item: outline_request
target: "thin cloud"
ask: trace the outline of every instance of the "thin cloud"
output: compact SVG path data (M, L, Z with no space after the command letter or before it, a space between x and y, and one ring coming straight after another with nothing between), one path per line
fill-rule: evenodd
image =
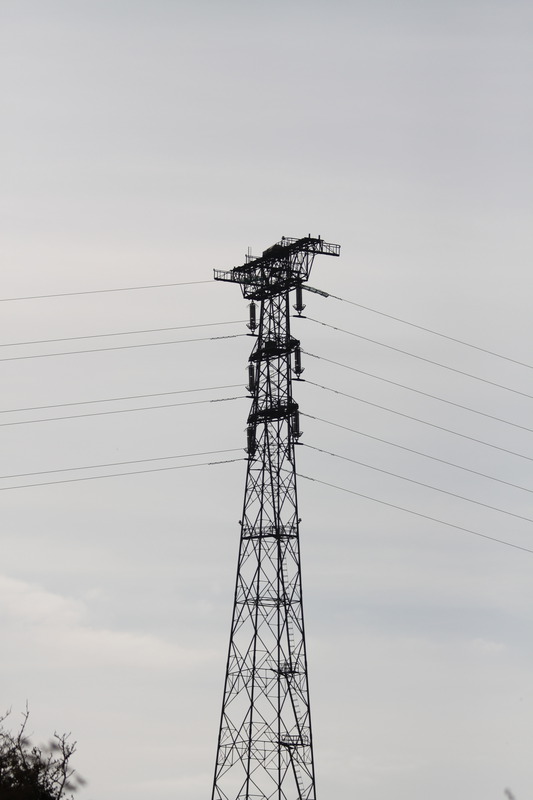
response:
M64 666L82 666L86 667L123 666L154 669L189 669L210 660L214 654L208 649L203 650L183 649L156 636L95 627L88 622L88 609L82 602L43 589L39 586L0 575L0 604L7 628L13 626L24 649L39 654L39 660L43 667L50 666L59 661Z

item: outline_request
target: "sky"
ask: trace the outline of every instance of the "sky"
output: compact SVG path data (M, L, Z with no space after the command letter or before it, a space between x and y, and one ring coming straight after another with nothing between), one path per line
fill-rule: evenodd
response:
M507 787L518 800L531 797L532 680L533 462L531 335L533 7L524 0L443 2L330 0L187 2L183 0L4 0L0 5L1 142L0 405L0 701L15 728L27 703L35 742L67 730L78 743L75 765L88 782L79 800L202 800L211 794L245 475L246 367L253 340L246 336L247 307L237 287L211 281L213 269L229 269L285 236L318 235L341 246L341 259L316 258L309 284L331 295L305 294L307 319L294 319L293 333L302 343L306 381L295 387L304 432L298 458L304 592L318 798L363 796L368 800L501 800Z

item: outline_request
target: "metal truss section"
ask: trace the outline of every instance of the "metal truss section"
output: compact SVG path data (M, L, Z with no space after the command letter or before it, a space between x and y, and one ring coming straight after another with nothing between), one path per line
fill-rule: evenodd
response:
M340 246L324 242L320 237L316 238L308 237L299 239L284 237L278 242L264 251L261 257L248 257L246 263L229 271L214 270L215 280L227 281L240 284L245 298L252 299L260 299L285 292L308 280L315 254L340 256Z
M228 272L215 271L215 279L241 284L244 297L260 302L259 321L252 301L250 327L257 336L249 361L249 388L252 398L247 430L247 468L236 584L212 800L316 800L316 795L302 595L295 450L300 434L298 406L292 395L292 380L301 373L299 342L291 336L289 292L308 279L315 254L339 255L339 246L324 243L320 237L299 239L284 238L257 258L248 257L247 263Z

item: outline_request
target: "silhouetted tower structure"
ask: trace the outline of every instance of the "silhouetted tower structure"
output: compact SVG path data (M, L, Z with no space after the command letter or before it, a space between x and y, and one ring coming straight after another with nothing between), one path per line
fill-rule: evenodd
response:
M339 256L340 247L309 236L301 239L285 238L263 252L261 257L248 256L245 264L228 271L215 270L214 279L240 284L244 297L251 301L249 329L257 338L249 359L248 389L253 399L247 425L247 469L235 595L215 771L212 800L315 800L315 780L302 597L295 457L295 446L301 436L298 406L292 395L293 376L299 378L302 372L299 341L292 337L290 327L290 292L296 291L296 312L302 313L302 284L308 280L315 254Z

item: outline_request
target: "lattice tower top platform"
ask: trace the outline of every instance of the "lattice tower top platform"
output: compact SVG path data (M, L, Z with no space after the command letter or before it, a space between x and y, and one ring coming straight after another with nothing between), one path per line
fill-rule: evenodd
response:
M303 238L284 237L272 246L266 249L260 257L247 256L245 264L235 267L228 271L214 270L214 279L240 284L244 297L248 299L260 299L277 295L290 290L307 281L315 255L323 255L340 256L340 245L324 242L320 237L314 238L310 236Z

